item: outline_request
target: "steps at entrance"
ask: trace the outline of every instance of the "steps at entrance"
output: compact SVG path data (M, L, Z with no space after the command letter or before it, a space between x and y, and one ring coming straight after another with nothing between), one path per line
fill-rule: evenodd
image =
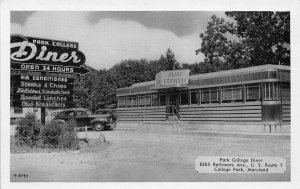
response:
M266 128L264 125L258 124L250 125L246 125L242 123L238 124L220 124L204 123L198 124L186 122L181 121L181 122L176 121L172 120L168 120L166 121L151 121L136 123L125 123L121 122L117 124L116 130L130 130L154 132L177 133L186 133L209 132L231 132L236 133L240 132L249 133L270 133L270 129ZM290 133L290 125L283 125L272 128L272 133Z
M177 116L173 115L172 115L168 116L167 122L168 121L173 121L178 122L178 120Z

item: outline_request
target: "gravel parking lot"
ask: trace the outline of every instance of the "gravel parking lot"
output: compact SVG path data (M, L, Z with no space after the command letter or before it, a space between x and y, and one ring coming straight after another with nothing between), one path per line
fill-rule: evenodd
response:
M11 181L101 181L290 181L290 138L271 136L258 137L254 136L233 136L227 135L215 136L195 135L173 134L119 130L111 130L102 132L88 131L91 146L87 146L78 151L72 152L30 153L11 154ZM287 171L283 174L201 174L195 171L195 159L199 156L273 156L286 158L287 164ZM12 175L20 173L27 174L28 178L17 178ZM81 136L86 135L82 131ZM103 142L104 137L106 142Z

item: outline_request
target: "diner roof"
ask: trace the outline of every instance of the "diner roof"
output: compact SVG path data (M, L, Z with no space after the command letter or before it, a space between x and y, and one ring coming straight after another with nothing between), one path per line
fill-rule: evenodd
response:
M248 83L253 81L258 82L268 81L275 80L289 81L290 73L285 73L290 71L290 66L276 65L267 64L269 65L264 65L252 67L222 71L193 75L189 76L189 88L197 88L218 86L235 84L239 84L247 82ZM159 88L154 86L156 81L148 81L146 82L136 83L130 86L131 87L121 88L117 89L117 96L128 94L140 94L145 93L154 92L158 89L165 89L166 87ZM283 74L277 74L278 69L284 72Z

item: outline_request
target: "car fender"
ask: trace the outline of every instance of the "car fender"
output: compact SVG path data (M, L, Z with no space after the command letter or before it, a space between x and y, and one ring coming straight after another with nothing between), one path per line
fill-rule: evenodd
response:
M66 124L66 121L62 119L56 119L52 121L52 123L57 124L62 124L62 125Z
M98 122L102 123L106 123L106 121L107 123L106 118L95 118L89 122L92 124Z

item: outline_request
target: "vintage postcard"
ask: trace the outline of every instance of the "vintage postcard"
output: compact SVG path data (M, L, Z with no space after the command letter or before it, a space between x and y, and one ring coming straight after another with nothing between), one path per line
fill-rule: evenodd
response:
M300 40L294 34L298 32L299 1L267 1L260 6L252 2L229 1L232 7L224 2L188 1L184 2L174 1L159 2L150 5L146 0L135 4L131 2L75 2L61 1L40 3L36 1L21 2L17 1L3 1L1 7L1 83L1 177L3 188L36 187L58 184L62 187L78 187L78 182L89 187L117 187L120 181L127 187L163 187L158 184L164 182L167 187L220 187L228 183L228 187L241 187L241 182L247 187L300 188L299 183L296 179L299 174L299 156L297 120L297 107L299 103L295 97L299 92L297 81L297 50Z

